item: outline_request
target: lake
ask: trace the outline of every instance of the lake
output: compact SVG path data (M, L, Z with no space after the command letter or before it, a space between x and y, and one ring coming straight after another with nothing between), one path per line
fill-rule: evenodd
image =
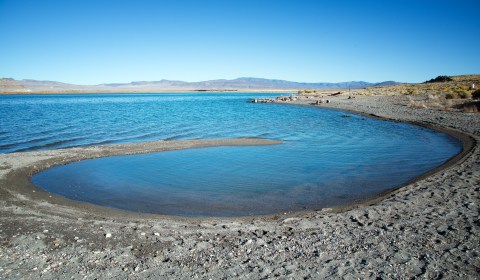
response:
M273 97L280 94L222 93L177 93L173 94L43 95L0 96L0 151L6 153L78 146L164 140L216 138L256 137L283 140L280 145L249 147L219 147L173 151L140 155L111 157L78 162L51 168L33 176L31 182L49 192L76 200L132 211L194 217L258 215L317 209L345 205L374 197L384 191L402 184L440 165L462 150L461 142L451 136L422 127L409 124L379 120L341 111L322 108L276 104L257 104L246 102L251 98Z

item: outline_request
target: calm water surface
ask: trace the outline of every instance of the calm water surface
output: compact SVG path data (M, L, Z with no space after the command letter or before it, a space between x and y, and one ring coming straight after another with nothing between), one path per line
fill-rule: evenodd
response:
M252 147L219 147L165 152L142 155L113 157L83 161L49 169L32 177L33 183L47 191L77 200L134 211L185 216L232 216L266 214L343 205L372 197L383 191L399 185L443 163L461 150L461 143L450 136L427 129L407 124L383 121L334 110L275 104L254 104L246 102L250 98L268 95L236 93L231 94L85 95L69 96L0 96L0 152L24 151L86 145L135 142L139 141L210 138L257 137L285 140L281 145Z

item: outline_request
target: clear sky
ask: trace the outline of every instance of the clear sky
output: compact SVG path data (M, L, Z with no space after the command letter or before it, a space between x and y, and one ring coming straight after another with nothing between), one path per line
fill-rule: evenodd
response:
M90 84L168 79L190 81L244 77L272 78L303 82L379 81L390 80L405 82L419 82L441 75L480 74L480 0L399 0L329 1L271 0L171 1L41 0L0 0L0 76L21 79L53 80L70 83Z

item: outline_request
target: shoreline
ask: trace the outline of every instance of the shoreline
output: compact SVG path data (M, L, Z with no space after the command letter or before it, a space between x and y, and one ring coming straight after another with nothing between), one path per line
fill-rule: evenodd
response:
M389 120L410 122L465 135L463 151L441 166L371 201L361 203L346 209L327 209L265 216L234 218L181 218L149 214L117 215L103 211L98 213L41 200L33 202L20 192L5 192L5 188L14 182L4 179L9 167L0 161L0 194L11 196L0 203L0 218L2 243L0 253L0 275L7 278L21 278L18 276L66 278L87 276L105 278L125 277L136 278L164 276L186 278L195 276L220 278L225 277L310 277L314 278L335 277L388 278L394 275L398 277L476 277L480 266L478 226L479 199L480 167L478 142L480 123L465 113L409 108L401 97L365 97L348 100L344 97L336 97L328 104L321 106ZM32 256L39 254L47 257L27 257L11 259L11 255L20 255L27 251ZM54 150L62 154L56 160L69 160L63 150ZM51 151L36 152L45 161ZM80 257L84 262L72 261ZM99 156L106 151L95 151ZM14 265L19 259L23 265ZM85 150L92 147L71 149Z
M451 167L463 161L466 156L470 153L477 144L476 139L472 136L461 131L433 124L415 120L403 120L380 116L373 114L351 109L345 109L330 105L327 103L322 103L317 105L311 104L311 100L297 100L289 103L273 101L270 102L273 103L291 106L299 106L325 108L333 110L337 110L380 120L384 121L405 123L426 128L438 132L446 134L456 139L462 143L462 150L457 154L453 156L440 165L426 172L415 177L400 185L384 191L372 198L366 199L359 202L343 206L331 207L332 212L339 213L360 207L372 205L382 200L401 188L415 183L439 172L443 170ZM306 210L304 211L291 212L290 214L311 212L316 210Z
M31 183L32 176L47 169L84 160L116 156L124 156L187 149L193 149L226 146L250 146L273 145L281 144L283 141L267 139L245 138L210 139L188 140L141 142L136 143L96 146L87 146L28 152L21 152L2 155L15 155L15 161L26 161L21 157L48 157L19 168L11 168L7 174L0 173L0 184L2 177L6 183L0 185L0 189L9 192L9 188L4 188L4 185L14 185L16 193L28 197L28 200L43 200L49 203L92 213L98 216L126 218L142 218L142 217L189 221L194 222L219 219L238 219L243 220L258 219L270 219L281 214L285 217L297 217L303 214L321 210L323 208L292 211L282 213L259 215L224 217L189 217L132 211L98 205L83 201L78 201L47 192ZM462 150L437 167L415 177L402 184L381 192L370 198L363 199L356 202L344 205L329 207L328 211L339 213L360 207L372 205L382 200L401 188L417 182L458 163L475 147L475 139L463 133L449 129L416 122L404 122L424 127L439 132L444 133L462 142ZM0 162L7 165L12 164L0 154ZM371 117L360 112L340 110L346 112ZM384 121L401 121L379 117L375 117Z
M102 206L87 202L74 200L58 195L49 193L31 183L32 176L45 170L56 166L68 164L79 161L106 157L142 154L185 149L192 149L225 146L253 146L282 144L282 141L277 140L250 138L226 138L224 139L210 139L188 140L142 142L123 144L96 146L84 146L51 150L11 153L15 155L15 160L23 161L21 156L34 157L40 157L48 155L48 159L43 159L19 168L12 168L8 174L4 175L0 174L0 180L4 177L6 184L15 185L17 193L28 196L30 200L43 200L50 203L93 213L98 216L139 218L143 217L154 218L165 218L173 220L182 220L194 222L219 219L235 219L248 220L257 218L264 219L270 219L282 213L259 215L224 217L189 217L161 214L130 211L117 208ZM454 130L416 121L404 121L404 123L420 126L449 135L462 143L462 150L437 167L415 177L402 184L381 192L373 197L364 199L345 205L329 207L329 211L339 213L360 207L372 205L382 200L401 188L417 182L458 163L475 147L475 139L468 135ZM334 108L327 108L387 121L400 122L403 121L381 117L352 110L345 110ZM297 217L309 212L321 210L323 208L284 212L282 217ZM9 161L4 159L0 153L0 162L9 165ZM291 103L283 105L312 106L308 105ZM0 190L4 188L2 183Z
M16 162L22 162L21 166L8 168L9 172L5 174L0 169L0 193L6 193L10 192L11 195L19 194L31 202L37 200L42 200L53 205L57 205L63 207L70 207L76 210L89 212L98 216L109 217L124 217L139 218L144 216L149 217L156 217L188 220L193 218L137 212L101 206L86 202L74 200L44 191L44 190L34 185L31 181L32 176L45 170L56 166L63 165L84 160L116 156L121 156L142 154L187 149L194 149L225 146L251 146L274 145L281 144L283 141L257 138L228 138L226 139L210 139L188 140L141 142L125 144L108 145L100 146L87 146L29 152L23 152L7 154L0 154L0 161L5 166L11 166ZM13 192L9 186L16 186ZM35 160L35 158L41 158L41 160ZM28 162L30 158L34 161Z
M110 94L114 95L115 94L166 94L198 93L200 94L205 93L227 93L231 94L254 93L296 93L299 91L296 89L232 89L213 89L209 90L195 89L188 89L184 90L178 89L171 90L165 90L143 91L130 91L128 90L118 91L54 91L15 92L0 92L0 96L5 95L5 96L18 95L85 95L106 94L106 95ZM341 90L346 90L344 89L338 89Z
M348 211L348 210L363 206L369 206L379 202L389 196L397 190L425 179L435 174L462 162L465 158L473 149L478 144L474 137L460 131L419 121L413 121L392 119L371 114L367 114L361 111L340 109L335 107L328 107L326 108L348 112L354 114L361 115L366 117L379 119L385 121L396 122L400 122L423 127L442 133L446 134L456 139L462 143L462 150L457 154L453 156L440 165L420 175L415 177L400 185L388 190L383 191L373 198L361 202L357 204L341 207L341 211ZM311 104L306 106L312 106Z

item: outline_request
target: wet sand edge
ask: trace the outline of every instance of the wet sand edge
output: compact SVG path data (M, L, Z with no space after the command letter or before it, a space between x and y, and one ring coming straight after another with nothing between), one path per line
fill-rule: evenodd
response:
M201 218L184 217L156 214L141 213L106 207L70 199L49 193L38 188L31 182L31 176L46 169L56 166L83 160L114 156L123 156L183 149L225 146L279 145L281 141L265 139L245 138L236 138L234 139L208 139L146 142L127 144L83 147L34 152L10 154L14 161L16 157L41 157L46 155L48 159L37 160L20 168L14 168L0 179L0 192L5 199L17 199L23 200L23 205L30 203L34 204L45 201L53 206L57 205L61 208L70 207L88 214L101 217L112 217L132 219L151 218L159 218L171 220L196 222L206 220L224 219L241 220L263 219L267 220L276 219L280 215L284 217L302 217L323 209L313 209L284 213L264 215L227 218L223 217ZM375 204L393 195L396 191L426 178L462 162L465 157L469 154L476 145L475 139L468 134L449 128L422 122L387 118L354 110L329 107L327 109L339 110L387 121L402 122L425 127L451 136L462 142L463 146L462 151L448 160L443 164L416 177L403 184L382 192L374 197L359 201L351 204L325 209L331 212L338 213ZM318 107L304 104L291 104L296 105Z

